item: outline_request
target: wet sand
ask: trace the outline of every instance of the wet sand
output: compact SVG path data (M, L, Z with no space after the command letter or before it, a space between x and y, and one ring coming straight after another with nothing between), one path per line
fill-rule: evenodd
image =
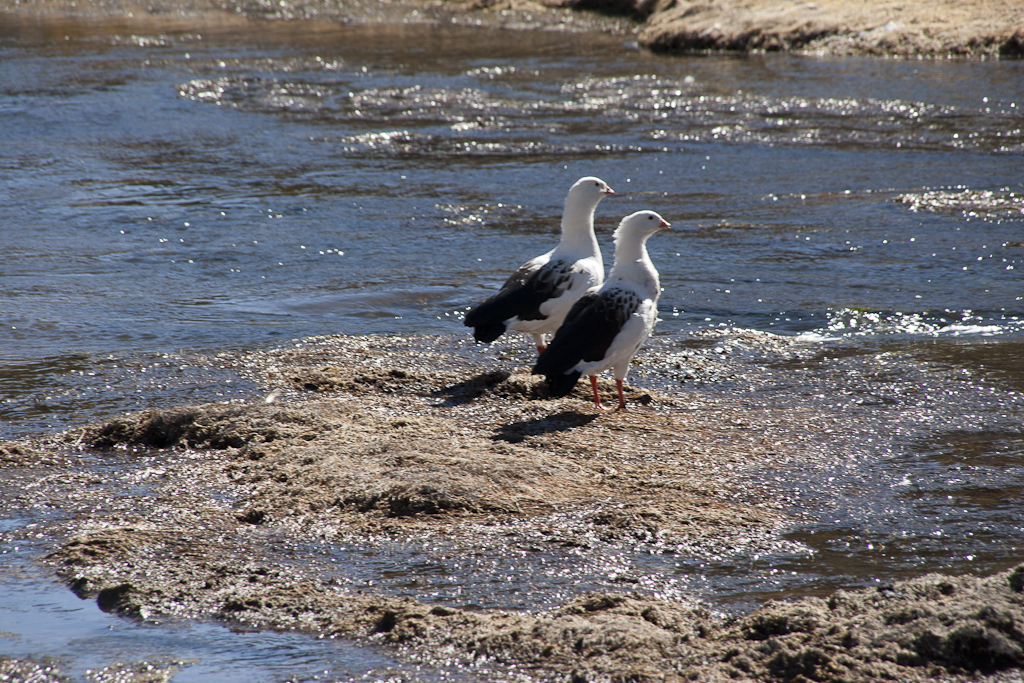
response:
M546 400L543 384L499 348L489 370L471 357L460 360L450 339L322 337L285 349L218 356L209 361L261 383L270 398L150 410L0 448L5 464L21 473L4 495L15 508L62 508L65 518L45 532L57 542L47 561L78 595L128 618L216 619L241 628L291 630L382 644L410 661L465 670L488 680L705 681L737 680L834 681L1016 680L1024 660L1024 565L988 577L936 575L790 602L771 602L745 616L724 616L701 604L628 589L583 595L548 610L481 609L388 594L346 584L316 546L437 539L468 555L518 551L527 558L546 549L604 545L651 552L727 556L738 548L769 550L792 519L775 503L747 487L745 474L782 463L800 467L822 456L805 437L809 425L828 421L828 415L767 407L757 410L729 400L629 389L627 412L599 413L582 384L566 399ZM762 353L792 357L808 351L791 340L754 334L738 341ZM707 381L730 366L712 349L693 354L687 373L696 381ZM115 488L98 478L97 463L130 472ZM17 672L43 663L9 661L0 664Z

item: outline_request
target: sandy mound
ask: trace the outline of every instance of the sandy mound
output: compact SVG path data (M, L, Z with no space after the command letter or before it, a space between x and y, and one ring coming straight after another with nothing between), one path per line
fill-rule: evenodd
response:
M657 51L700 51L704 50L755 51L796 51L818 54L863 54L883 56L987 57L998 56L1021 56L1024 52L1024 26L1021 22L1022 5L1014 0L955 2L944 0L919 0L897 3L875 0L853 3L834 0L794 3L728 0L709 3L668 0L659 3L643 30L640 41L644 46Z
M838 592L827 599L809 598L793 603L773 602L744 618L724 621L690 605L647 597L605 593L586 596L554 611L535 614L499 611L477 613L398 598L354 594L288 568L254 561L240 544L198 542L194 534L120 527L81 535L52 556L81 597L94 597L103 609L142 618L157 614L216 618L257 628L291 629L392 643L429 661L431 652L485 669L499 663L560 680L650 681L721 680L796 681L967 680L1024 666L1024 637L1020 616L1024 611L1024 566L987 578L929 576L857 592ZM496 673L491 680L509 680Z
M770 542L787 523L786 517L755 498L744 501L736 471L807 456L800 439L765 443L762 433L806 429L809 414L718 410L660 411L674 399L645 391L652 405L619 414L598 414L583 394L554 401L545 400L538 379L507 370L479 373L477 361L460 364L443 348L379 347L370 340L325 338L304 348L253 353L226 361L278 391L274 402L222 403L145 411L66 433L51 443L3 446L25 468L55 452L81 448L81 470L67 457L60 478L43 476L24 493L58 502L69 518L58 525L68 538L48 557L73 590L106 610L143 620L167 615L387 643L401 656L430 665L453 661L489 680L518 680L523 672L548 681L874 681L977 680L1024 666L1024 566L986 578L929 576L870 589L768 604L746 616L717 616L699 604L647 594L604 591L571 598L553 609L521 611L467 607L413 593L397 596L347 582L332 563L333 549L343 544L383 548L393 539L431 539L467 556L520 552L525 559L550 549L588 548L715 557ZM85 460L123 462L124 479L115 484L98 479ZM0 662L11 671L37 670L37 662Z

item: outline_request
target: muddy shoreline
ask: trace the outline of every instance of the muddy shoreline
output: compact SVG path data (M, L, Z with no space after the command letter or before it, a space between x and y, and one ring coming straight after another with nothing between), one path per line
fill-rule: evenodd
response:
M331 548L430 542L454 554L515 555L526 566L552 550L604 548L693 557L777 551L780 534L796 521L781 505L748 488L749 474L770 466L808 466L821 455L803 438L779 439L829 416L806 410L762 410L699 395L630 388L626 413L597 413L583 388L565 399L547 400L540 380L522 371L525 355L513 346L453 356L453 340L324 337L276 350L221 355L208 361L260 383L266 393L251 400L147 410L44 438L4 444L0 452L12 477L4 496L12 508L62 510L43 534L56 542L46 562L77 594L129 619L213 619L239 628L290 630L381 645L409 661L447 667L489 680L714 681L1018 680L1024 660L1024 565L986 577L934 575L792 601L772 601L748 614L723 614L697 601L659 595L661 589L627 573L610 581L622 590L597 590L540 608L505 609L408 590L404 596L352 581L337 565ZM746 348L766 359L807 357L814 348L770 335L747 335L727 342L717 338L686 350L684 376L709 386L735 368L729 358ZM667 366L664 347L639 362ZM18 672L42 664L22 661L0 664Z
M950 0L917 0L895 4L878 0L846 4L838 0L792 3L768 1L722 0L712 3L681 0L406 0L391 2L338 2L334 0L182 0L142 3L132 0L0 0L0 11L25 34L33 30L31 23L103 18L169 27L163 30L185 30L190 25L237 24L242 20L308 20L347 24L428 22L514 29L600 31L632 37L645 49L670 54L716 52L742 53L781 52L820 56L868 55L881 57L990 59L1024 57L1024 7L1019 0L995 0L987 2L954 2Z

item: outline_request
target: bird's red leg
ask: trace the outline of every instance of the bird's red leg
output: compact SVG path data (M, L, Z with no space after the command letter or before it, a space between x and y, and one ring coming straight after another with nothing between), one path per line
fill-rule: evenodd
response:
M623 387L623 380L618 380L617 378L616 382L618 394L619 404L617 410L620 411L626 409L626 404L624 396Z
M597 384L597 379L596 375L591 375L590 380L593 391L595 403L599 410L608 410L602 405L599 394Z

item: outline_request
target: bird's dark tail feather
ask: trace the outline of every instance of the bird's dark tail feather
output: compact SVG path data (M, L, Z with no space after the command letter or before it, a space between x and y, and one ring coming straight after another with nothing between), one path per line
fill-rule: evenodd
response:
M506 324L502 321L479 325L474 327L474 337L478 342L485 343L491 343L500 337L507 329Z
M573 389L582 374L580 371L573 371L566 374L557 374L547 375L549 387L549 397L563 397L569 394Z

